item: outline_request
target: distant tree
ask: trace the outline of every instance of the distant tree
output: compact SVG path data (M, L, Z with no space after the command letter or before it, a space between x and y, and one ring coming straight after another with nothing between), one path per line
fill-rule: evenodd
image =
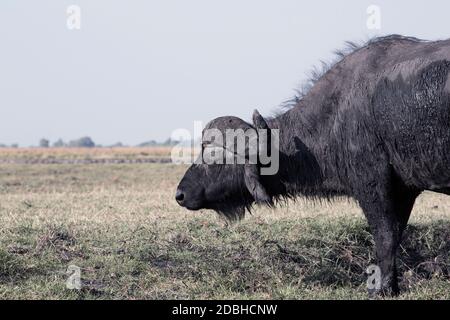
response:
M138 145L138 147L151 147L156 146L159 144L154 140L149 140L151 141L144 142Z
M158 142L154 140L149 140L151 141L144 142L138 145L138 147L146 147L165 146L172 146L176 145L181 141L173 140L170 138L169 138L163 142Z
M16 143L12 143L14 144L11 144L11 148L17 148L20 146Z
M53 143L53 147L57 148L64 147L65 145L64 141L61 138L59 139L55 142Z
M114 147L124 147L124 146L121 142L117 142L117 143L110 145L109 147L113 148Z
M82 138L75 140L69 142L69 147L83 147L90 148L95 147L95 143L93 141L90 137L82 137Z
M44 138L42 138L39 142L39 147L44 148L48 148L50 144L49 140L48 140Z
M163 141L162 145L167 146L173 146L179 143L180 142L176 140L172 140L171 138L168 138L164 143Z

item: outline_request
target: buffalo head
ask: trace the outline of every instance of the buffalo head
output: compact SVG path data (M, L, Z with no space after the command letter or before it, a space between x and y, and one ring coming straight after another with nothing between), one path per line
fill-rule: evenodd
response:
M251 162L248 156L251 142L251 135L244 136L246 157L241 162L235 161L231 164L227 161L222 163L208 162L204 154L208 151L215 148L214 154L227 154L236 160L239 155L236 155L236 149L230 150L225 138L219 143L210 137L207 132L218 132L224 136L231 131L237 132L254 132L260 149L262 144L269 145L270 130L264 118L255 110L253 117L253 124L248 123L239 118L230 116L217 118L208 123L202 133L202 152L199 159L188 169L178 186L175 197L178 204L190 210L212 209L223 215L230 220L240 219L244 216L245 210L250 208L253 203L271 203L271 198L263 184L260 172L261 167L258 155L255 162ZM263 144L261 135L263 131L267 132Z

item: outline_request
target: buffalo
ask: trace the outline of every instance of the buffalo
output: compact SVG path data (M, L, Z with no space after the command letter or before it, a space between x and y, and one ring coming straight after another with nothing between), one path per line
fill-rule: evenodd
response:
M311 86L293 99L284 113L265 119L255 110L252 124L235 117L221 117L210 122L205 129L214 128L223 132L227 129L265 129L279 132L279 148L270 152L279 152L279 169L274 175L263 175L259 173L267 163L219 164L193 163L187 171L176 190L176 202L190 210L213 209L231 220L241 219L254 203L273 205L281 200L301 196L314 199L344 196L355 199L362 209L374 238L377 264L381 272L381 287L375 291L382 294L399 294L396 265L396 253L416 199L423 191L427 190L450 195L450 40L430 41L396 35L373 39L340 56L339 60L312 81ZM203 141L204 148L212 141Z

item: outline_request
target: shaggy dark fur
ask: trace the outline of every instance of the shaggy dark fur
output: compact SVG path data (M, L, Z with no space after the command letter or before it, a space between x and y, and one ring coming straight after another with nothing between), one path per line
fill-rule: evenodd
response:
M293 106L287 112L267 121L268 128L280 130L280 170L275 176L263 176L256 174L258 167L238 165L195 165L190 168L181 182L177 194L177 202L190 209L211 208L223 213L230 219L242 217L246 208L250 208L253 202L264 202L271 205L276 201L301 195L313 198L331 198L335 196L347 196L356 199L364 212L375 239L378 264L382 272L382 292L398 293L395 256L416 198L422 191L427 190L450 194L450 40L430 42L395 35L375 39L361 47L352 46L352 53L342 54L340 61L325 70L324 75L316 75L309 88L293 100ZM243 123L227 123L228 117L223 117L210 122L209 127L240 127ZM255 112L254 122L258 128L265 121Z

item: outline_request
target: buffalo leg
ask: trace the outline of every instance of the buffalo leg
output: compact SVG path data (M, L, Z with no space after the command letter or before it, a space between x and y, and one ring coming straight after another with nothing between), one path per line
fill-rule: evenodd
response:
M409 218L415 202L421 191L417 189L410 188L404 185L402 181L394 177L393 184L393 194L394 204L393 202L394 209L394 213L396 216L399 223L400 239L408 223Z
M375 247L378 266L381 270L381 294L395 295L399 293L396 263L396 253L401 240L402 233L406 227L413 206L419 192L407 188L400 183L391 180L389 187L383 188L376 187L366 189L365 193L358 199L361 206L367 219L375 241Z

